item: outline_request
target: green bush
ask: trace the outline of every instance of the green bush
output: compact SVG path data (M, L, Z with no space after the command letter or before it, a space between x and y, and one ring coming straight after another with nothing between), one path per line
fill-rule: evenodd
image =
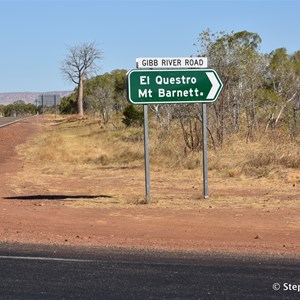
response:
M123 112L123 117L122 121L127 127L132 126L142 126L143 122L143 113L141 110L130 104L126 106Z
M76 94L74 93L69 96L65 97L63 97L59 106L59 110L61 114L76 114L77 112L77 103Z

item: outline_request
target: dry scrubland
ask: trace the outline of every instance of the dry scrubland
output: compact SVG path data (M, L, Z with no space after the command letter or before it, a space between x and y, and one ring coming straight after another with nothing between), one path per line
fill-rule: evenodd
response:
M53 117L47 125L47 131L36 137L34 141L21 146L18 150L26 159L25 167L18 175L18 181L30 177L37 187L31 193L41 193L41 185L45 189L45 193L62 193L58 185L62 185L62 181L73 180L73 190L65 191L73 194L78 193L89 195L105 192L114 196L119 201L91 201L90 205L135 205L143 202L144 191L143 186L143 128L125 128L119 119L115 119L104 128L97 120L90 118L79 120L73 117L60 118L55 121ZM265 134L257 138L255 142L247 143L243 136L233 136L226 141L222 149L214 150L209 148L209 184L210 200L199 204L205 207L260 207L265 208L298 207L300 199L300 148L298 144L290 142L288 136L277 132L275 145L274 136ZM192 208L198 203L202 193L202 153L187 151L179 127L174 126L169 132L159 128L154 121L150 121L149 131L152 196L151 206L187 208ZM75 205L88 205L87 201L83 202L77 201ZM98 181L102 188L97 190ZM104 176L108 180L102 182ZM126 186L126 175L128 182ZM129 182L136 179L134 183ZM45 187L48 181L48 188ZM76 183L80 179L76 188Z

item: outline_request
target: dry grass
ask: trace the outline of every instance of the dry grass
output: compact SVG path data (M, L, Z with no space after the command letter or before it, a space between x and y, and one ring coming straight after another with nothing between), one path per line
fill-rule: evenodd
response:
M112 127L102 128L96 120L69 120L64 119L55 122L56 128L47 132L35 140L34 146L27 150L27 158L45 163L47 161L57 164L67 163L75 165L89 165L117 167L139 167L143 166L144 151L143 147L143 128L138 128ZM300 149L299 144L290 142L284 135L280 137L280 142L275 145L271 137L265 135L255 142L247 143L244 138L233 136L227 139L223 148L216 151L209 149L209 169L218 171L223 177L236 177L240 176L253 177L267 177L274 169L295 168L300 168ZM189 151L185 145L179 128L174 127L170 132L151 124L149 138L151 165L158 168L166 169L199 169L202 165L202 153Z
M133 165L137 162L139 163L143 158L143 153L141 147L142 143L129 143L121 140L122 132L107 131L101 128L98 122L86 120L84 121L62 122L57 128L46 133L36 139L33 147L27 150L27 158L35 161L46 162L48 161L57 164L62 164L67 163L75 165L83 165L92 164L104 166L109 165Z
M234 136L228 139L225 145L222 149L215 152L211 151L210 154L210 169L219 171L224 176L234 177L243 176L250 178L268 177L273 176L274 172L290 168L300 169L300 146L296 142L292 142L286 137L282 137L279 144L275 146L271 137L266 135L256 142L248 143L244 139Z
M152 201L150 207L183 209L208 208L234 208L253 207L269 209L277 209L281 207L297 207L300 199L300 173L298 169L285 168L299 165L300 151L297 145L285 142L275 148L270 140L263 139L255 143L247 143L237 137L233 137L218 151L209 150L209 187L210 197L209 201L202 201L202 188L201 153L187 152L178 128L167 132L151 126L149 138L150 148ZM37 136L33 142L22 145L19 150L27 160L26 167L15 177L13 189L19 193L24 193L24 183L32 188L26 192L32 194L81 194L83 198L67 202L74 206L97 207L126 207L144 204L143 132L142 128L107 127L103 129L96 120L74 120L62 119L52 123L44 134ZM102 197L86 200L83 195L108 195L112 198Z

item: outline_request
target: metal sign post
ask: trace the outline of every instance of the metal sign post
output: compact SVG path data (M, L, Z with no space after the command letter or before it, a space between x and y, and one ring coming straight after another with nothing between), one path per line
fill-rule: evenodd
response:
M147 203L150 203L150 169L149 156L148 129L148 105L144 105L143 107L144 113L144 151L145 171L145 185L146 199Z
M207 154L207 115L206 104L202 104L202 142L203 150L202 148L203 158L203 195L206 200L208 197L208 173Z

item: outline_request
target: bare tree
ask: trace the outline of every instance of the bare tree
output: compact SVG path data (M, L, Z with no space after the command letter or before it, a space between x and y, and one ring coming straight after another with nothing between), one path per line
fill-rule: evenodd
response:
M84 113L83 108L83 81L88 78L89 75L96 72L98 68L96 62L102 58L102 51L96 48L95 42L91 43L84 43L70 47L68 50L68 54L62 63L61 70L64 76L70 81L76 84L78 88L77 102L78 108L78 114L82 117Z

